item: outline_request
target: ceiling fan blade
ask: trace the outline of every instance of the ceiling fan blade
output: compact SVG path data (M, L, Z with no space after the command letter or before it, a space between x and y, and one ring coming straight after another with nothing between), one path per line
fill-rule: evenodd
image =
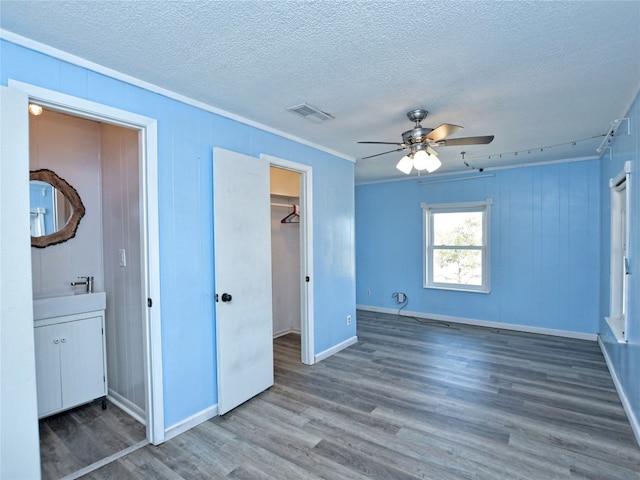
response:
M401 151L407 149L407 147L404 147L400 148L384 152L377 154L364 157L361 157L361 161L362 160L379 156L384 155L389 153Z
M470 145L487 144L492 142L495 136L491 135L489 136L465 137L446 140L443 140L439 142L442 146L461 146Z
M443 124L433 130L428 134L427 133L427 138L431 140L436 142L461 130L463 127L457 125L449 124Z
M359 141L358 144L379 144L398 145L404 145L403 143L399 142L387 142L369 141Z

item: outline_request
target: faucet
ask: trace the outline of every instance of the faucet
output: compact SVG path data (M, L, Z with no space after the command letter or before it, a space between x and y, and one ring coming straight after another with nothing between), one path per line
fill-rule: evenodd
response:
M71 286L87 285L86 286L86 293L93 293L93 285L94 277L92 276L87 276L83 277L78 277L78 279L81 279L85 281L79 281L71 282Z

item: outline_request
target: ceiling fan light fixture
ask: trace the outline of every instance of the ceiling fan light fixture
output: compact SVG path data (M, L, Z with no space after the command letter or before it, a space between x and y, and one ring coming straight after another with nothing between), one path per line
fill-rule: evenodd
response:
M431 147L461 146L472 145L483 145L493 142L494 135L467 137L460 137L446 140L450 136L464 128L458 125L444 123L434 129L421 127L421 121L425 119L428 113L426 109L416 109L408 112L407 117L415 124L413 128L402 133L402 142L370 141L359 141L358 144L369 144L392 145L397 146L392 150L363 157L362 160L405 150L411 150L408 154L401 158L395 167L407 175L415 168L419 172L425 170L429 173L436 171L443 165L438 157L438 153ZM464 160L464 152L462 152Z
M400 160L396 166L397 169L402 172L406 174L410 173L413 167L414 162L412 158L407 155L404 155Z
M427 161L426 169L428 173L431 173L438 169L442 164L438 157L434 155L429 155Z
M416 170L427 170L429 163L429 154L423 150L419 150L413 154L413 165Z

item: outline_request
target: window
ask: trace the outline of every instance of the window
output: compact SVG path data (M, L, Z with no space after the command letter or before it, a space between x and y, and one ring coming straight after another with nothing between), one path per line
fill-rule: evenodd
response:
M629 260L628 256L630 236L629 219L631 177L630 179L631 162L626 162L624 170L617 177L610 179L611 199L611 233L610 256L611 260L610 269L610 307L609 316L605 318L618 342L623 343L628 341L627 332L627 318Z
M422 204L424 219L424 287L490 293L489 277L489 235L491 198L485 201L466 203L432 205Z

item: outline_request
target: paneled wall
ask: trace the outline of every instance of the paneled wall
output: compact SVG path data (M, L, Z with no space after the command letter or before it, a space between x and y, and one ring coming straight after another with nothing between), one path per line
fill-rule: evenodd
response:
M309 286L313 290L314 352L322 352L353 337L357 325L345 325L346 315L355 316L354 163L310 146L177 100L158 89L153 91L27 48L5 40L0 40L0 84L5 85L12 79L157 119L158 123L158 169L161 303L162 319L162 365L165 427L169 428L197 415L208 412L217 404L215 315L213 305L215 260L213 256L212 181L212 148L217 146L257 157L263 154L305 164L313 168L313 275Z
M640 93L630 108L603 156L602 164L601 197L602 212L601 293L599 323L601 343L609 359L609 364L631 421L637 438L640 444ZM630 196L628 257L629 261L627 327L628 343L617 343L604 317L609 315L610 232L610 195L609 180L622 171L626 161L630 161L632 166L629 191Z
M393 309L398 307L391 295L397 291L405 292L409 299L406 311L564 331L594 334L598 331L600 248L600 220L599 161L591 160L480 173L476 172L447 177L439 176L415 178L409 180L356 186L357 284L357 303L364 306ZM487 294L423 289L423 229L421 202L432 204L477 201L493 198L491 214L491 292Z
M41 249L32 247L32 270L34 299L61 295L70 295L83 292L84 286L73 287L69 284L80 276L94 276L94 291L104 291L102 252L102 218L100 180L100 123L79 118L48 110L44 110L41 116L30 115L30 170L45 168L52 170L76 189L85 207L85 215L81 220L75 237L66 242Z
M138 132L127 128L103 124L101 131L103 221L105 288L107 294L106 333L109 393L125 404L132 411L144 418L145 402L143 331L144 308L141 245L141 229L139 161L139 149Z

